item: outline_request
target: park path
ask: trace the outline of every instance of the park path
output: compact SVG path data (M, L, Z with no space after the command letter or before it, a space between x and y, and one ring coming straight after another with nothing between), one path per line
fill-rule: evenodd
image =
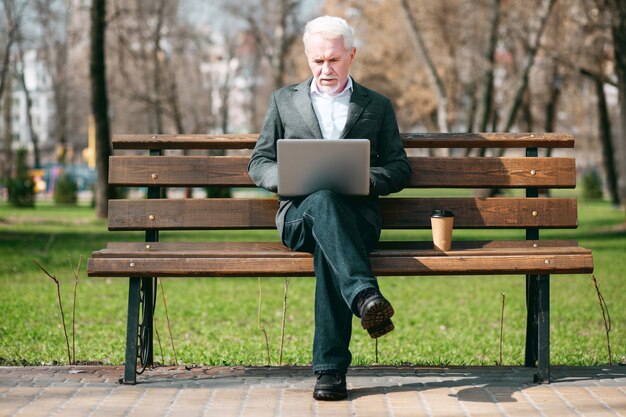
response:
M446 368L381 367L353 368L348 372L349 396L347 400L334 403L313 401L311 394L314 383L309 367L202 367L187 369L180 367L164 367L148 370L140 376L138 385L120 385L118 381L123 372L123 367L99 366L72 366L68 367L0 367L0 416L113 417L119 416L164 417L227 416L278 417L334 416L381 417L421 416L426 417L449 416L469 417L514 416L626 417L626 367L558 367L552 369L553 383L545 385L532 384L532 370L519 367L470 367Z

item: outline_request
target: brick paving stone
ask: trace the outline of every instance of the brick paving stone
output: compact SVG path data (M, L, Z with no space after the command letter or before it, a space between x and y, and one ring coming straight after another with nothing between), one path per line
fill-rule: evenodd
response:
M177 398L175 403L170 411L169 417L199 417L205 415L205 411L212 400L216 390L210 389L188 389L186 390L181 390L180 394Z
M148 416L162 416L166 415L175 399L178 389L176 388L155 388L151 386L145 390L135 405L130 416L137 416L141 417Z
M445 387L443 388L436 388L420 391L420 397L428 414L434 417L443 416L453 417L456 416L465 416L464 411L457 400L449 395L451 393L450 388Z
M343 401L331 402L317 401L313 400L313 408L314 416L319 417L346 417L358 415L355 411L354 405L354 401ZM387 414L379 414L379 416L384 416Z
M244 417L274 417L277 413L279 406L279 399L282 389L276 389L261 387L263 388L256 388L253 387L248 391L248 395L246 403L241 415Z
M239 416L245 407L247 400L248 391L249 387L244 387L247 389L237 388L228 388L216 390L211 402L205 410L205 415L210 416L218 416L222 417Z
M427 417L428 415L422 404L418 391L414 389L410 389L405 391L401 390L390 392L387 395L388 406L391 411L391 415L395 417Z
M16 416L42 415L46 415L54 412L59 409L69 400L73 397L77 390L73 387L49 386L50 387L43 388L37 396L18 410Z
M372 395L362 395L352 399L352 404L356 415L366 417L375 417L388 415L387 403L385 397L386 396L379 391Z
M622 390L612 387L591 387L586 389L604 407L621 417L626 417L626 396Z
M39 391L38 389L20 387L18 388L14 388L8 391L0 400L0 416L7 416L11 415L29 403L38 395ZM27 393L20 394L20 391L24 392L30 390L30 395Z
M117 387L105 398L102 401L92 413L90 417L110 417L125 416L134 409L134 407L145 391L138 389L130 389Z
M456 398L466 415L497 416L501 416L501 409L491 394L483 387L463 387L459 388L452 388L452 396Z
M295 416L308 417L314 415L314 405L315 401L312 397L311 388L305 389L286 389L282 390L280 406L278 416Z
M74 397L59 410L55 415L55 417L66 417L87 416L95 407L99 403L111 393L111 388L101 388L84 387L79 389Z
M585 416L593 413L604 412L604 408L590 393L583 389L571 387L554 387L553 390L563 401L570 408Z

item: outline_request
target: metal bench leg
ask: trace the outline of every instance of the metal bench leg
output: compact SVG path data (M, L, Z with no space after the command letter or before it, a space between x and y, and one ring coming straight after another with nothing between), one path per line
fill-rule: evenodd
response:
M131 277L129 283L128 314L127 319L126 342L125 365L125 370L123 384L136 384L136 369L137 363L138 341L139 312L140 300L140 288L141 278Z
M141 278L141 283L140 296L142 304L140 308L141 314L141 320L139 324L139 356L142 369L141 373L147 367L153 366L153 320L155 303L156 289L156 278Z
M525 367L536 367L537 371L534 376L534 382L541 383L549 383L550 377L550 296L549 275L528 275L526 279L527 283L527 326Z

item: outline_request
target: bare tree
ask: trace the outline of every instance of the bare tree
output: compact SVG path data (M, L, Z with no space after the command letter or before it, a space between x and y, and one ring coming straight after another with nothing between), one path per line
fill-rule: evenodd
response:
M612 124L610 118L609 110L607 104L606 94L604 88L605 86L601 79L596 78L587 73L583 75L590 76L595 84L597 100L599 136L602 144L602 152L603 164L605 168L607 181L607 186L612 204L615 206L619 205L620 200L617 181L618 179L614 155L615 155L612 139Z
M0 174L0 178L6 177L7 178L11 177L13 162L13 157L12 146L13 142L12 129L12 104L13 100L11 95L7 92L3 98L3 110L2 108L4 127L4 148L5 152L3 165L4 169ZM12 83L11 73L7 78L7 91L11 91ZM0 99L2 99L1 95Z
M39 144L39 138L34 126L32 114L33 105L29 87L27 84L25 76L25 64L24 55L21 46L20 46L17 53L18 59L15 63L15 72L20 82L24 95L26 103L26 115L30 138L33 146L34 162L34 168L41 168L41 154ZM18 45L21 43L18 39Z
M36 10L38 23L41 28L41 34L42 56L51 79L55 109L54 128L55 142L59 150L58 161L62 163L66 162L68 135L68 116L71 70L68 64L68 51L70 47L70 40L69 25L70 15L73 11L71 2L59 5L58 2L47 0L35 0L34 5Z
M416 50L426 65L431 81L437 92L437 124L439 132L449 132L448 119L448 98L445 86L437 71L428 49L426 46L417 22L409 5L408 0L401 0L402 9L403 13L409 24L411 38L414 44Z
M541 43L542 36L545 30L550 13L554 5L556 0L542 0L538 17L536 23L536 27L535 31L529 34L529 39L528 48L524 64L518 80L517 87L514 94L510 108L506 117L506 122L501 131L509 132L514 124L519 110L522 105L524 95L528 86L530 71L534 65L538 49Z
M299 9L303 0L260 0L260 4L236 5L229 4L228 9L232 15L243 19L248 25L249 29L254 37L263 57L265 57L270 65L274 88L276 89L284 86L289 52L294 43L300 35L302 23L299 17Z
M108 215L108 201L112 196L112 190L108 183L109 157L112 153L110 142L110 137L108 113L108 104L106 74L105 38L106 24L106 0L93 0L91 10L90 51L91 108L95 123L96 139L96 167L97 175L96 198L96 216L105 219Z
M7 32L6 37L7 41L4 47L4 52L2 58L2 65L0 68L0 97L2 96L5 86L11 60L11 53L13 45L18 39L20 27L24 12L28 4L28 1L24 2L19 9L16 10L15 0L3 0L2 3L4 9L5 15Z
M486 69L483 78L481 106L482 104L482 114L479 129L482 132L487 132L489 121L492 117L493 95L494 83L495 53L497 41L497 36L500 19L500 6L501 0L492 0L492 13L490 21L490 25L488 45L485 54Z
M6 32L3 37L6 41L3 48L3 54L1 58L0 75L0 103L4 96L4 129L4 148L5 154L4 158L6 165L3 174L8 176L10 175L13 161L12 142L12 126L11 113L12 97L11 97L12 55L13 46L17 42L20 28L24 12L28 2L24 2L18 10L14 0L2 0L2 4L4 11L4 23L0 26L5 28Z
M163 93L162 91L161 80L163 76L161 68L161 64L164 59L164 52L161 45L162 39L162 32L164 24L165 0L159 0L157 5L156 16L156 22L152 37L153 43L151 52L153 65L153 100L154 116L156 124L156 133L160 134L163 133L162 106L162 101Z
M615 70L617 74L619 97L621 132L618 142L619 146L619 159L621 167L620 190L622 201L626 201L626 0L605 0L611 13L611 30L615 60Z

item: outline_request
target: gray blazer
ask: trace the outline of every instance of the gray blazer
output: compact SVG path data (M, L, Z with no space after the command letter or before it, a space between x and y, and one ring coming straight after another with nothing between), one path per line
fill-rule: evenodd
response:
M353 197L355 210L379 231L381 226L378 195L385 195L399 191L407 184L410 176L410 167L399 134L395 113L389 100L385 97L353 81L353 90L349 106L347 121L341 136L342 139L361 138L370 139L370 195L366 197ZM307 81L285 87L274 92L271 96L263 127L248 166L249 175L257 186L273 192L277 191L276 141L280 139L323 138L310 98L311 77ZM281 198L276 218L277 227L281 236L284 222L284 215L294 199Z

